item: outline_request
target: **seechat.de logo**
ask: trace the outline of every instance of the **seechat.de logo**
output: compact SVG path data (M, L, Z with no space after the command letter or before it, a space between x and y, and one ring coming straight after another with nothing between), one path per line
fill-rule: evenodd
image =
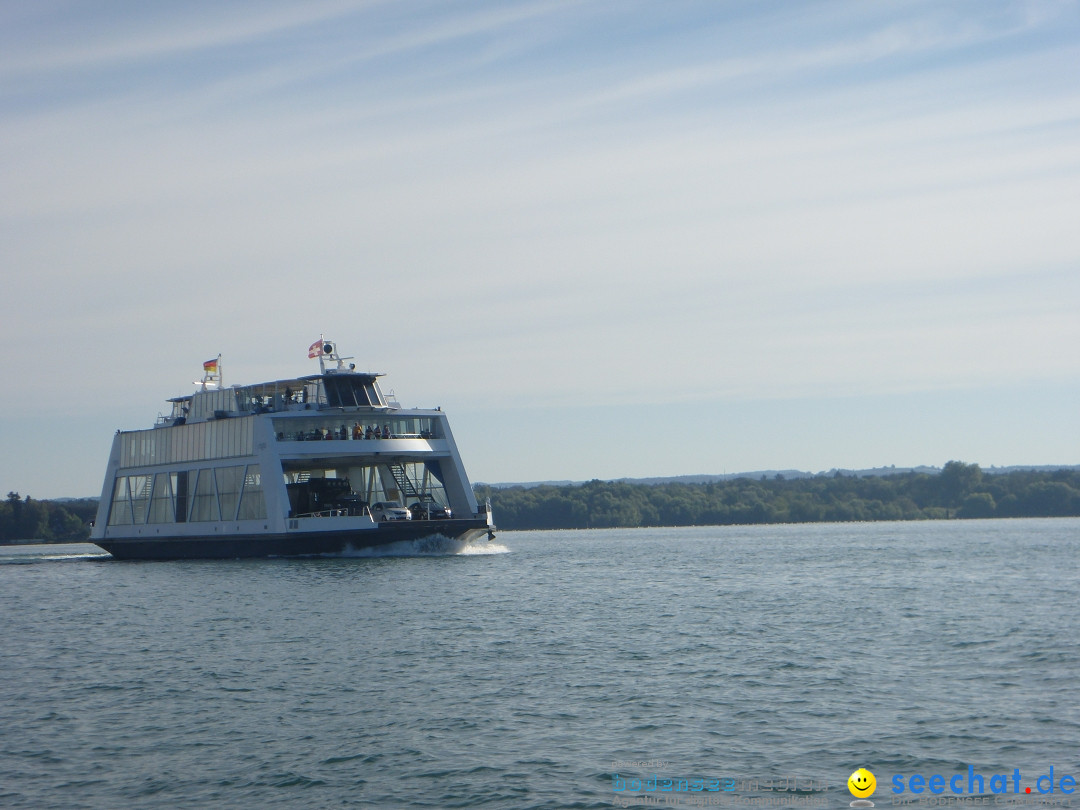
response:
M847 783L849 791L856 799L850 803L850 807L873 807L874 803L867 799L875 792L877 785L875 775L866 768L861 767L850 775Z

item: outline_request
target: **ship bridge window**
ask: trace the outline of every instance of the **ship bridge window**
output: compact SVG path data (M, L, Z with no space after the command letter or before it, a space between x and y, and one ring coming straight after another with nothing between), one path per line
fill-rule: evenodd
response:
M363 377L347 376L328 376L323 378L323 382L327 405L331 407L368 407L380 404L377 400L372 398L373 389L369 380Z

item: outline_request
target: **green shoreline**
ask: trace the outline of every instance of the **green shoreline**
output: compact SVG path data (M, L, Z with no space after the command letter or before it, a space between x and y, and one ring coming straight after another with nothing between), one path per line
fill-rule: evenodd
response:
M579 484L516 485L497 487L482 484L474 487L478 501L490 500L499 530L571 529L770 524L793 523L1080 516L1080 469L1022 470L985 474L977 464L950 461L937 473L916 472L861 476L838 473L787 479L783 475L737 478L697 483L678 481L640 483L595 480ZM98 500L89 498L70 501L40 501L11 492L0 504L0 545L88 542L90 522L95 518Z
M643 483L591 481L583 484L497 487L478 485L475 489L479 499L490 499L499 529L565 529L772 524L790 523L1080 516L1080 470L1026 471L986 474L977 465L951 461L937 474L914 472L876 476L846 476L841 474L787 479L783 477L740 478L702 483Z

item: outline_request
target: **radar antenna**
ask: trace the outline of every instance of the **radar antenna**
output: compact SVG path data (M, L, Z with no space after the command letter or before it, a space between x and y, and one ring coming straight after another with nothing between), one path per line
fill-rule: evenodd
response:
M320 336L319 340L309 346L308 358L312 359L318 357L320 364L320 373L324 374L351 371L355 369L355 364L345 365L345 360L355 359L351 357L341 357L338 353L335 343ZM327 360L336 362L336 367L327 371L326 364Z

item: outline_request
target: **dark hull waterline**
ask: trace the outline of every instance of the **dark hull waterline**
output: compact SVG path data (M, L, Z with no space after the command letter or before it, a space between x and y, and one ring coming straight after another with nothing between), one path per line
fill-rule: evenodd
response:
M119 539L101 539L94 542L119 560L221 559L285 557L304 557L341 554L351 551L440 536L463 542L470 542L486 536L490 539L494 536L486 521L481 519L450 519L435 521L404 521L380 524L376 529L251 534L224 537L219 534L202 537L167 537Z

